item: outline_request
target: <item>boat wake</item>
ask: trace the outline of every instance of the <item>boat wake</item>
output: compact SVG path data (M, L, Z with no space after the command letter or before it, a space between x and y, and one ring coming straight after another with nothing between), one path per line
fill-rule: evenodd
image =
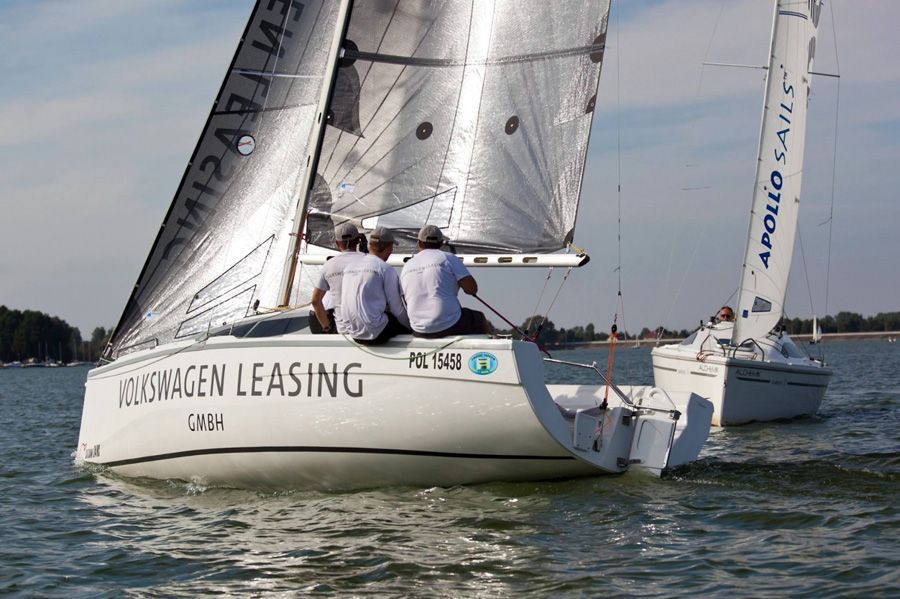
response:
M814 459L788 462L753 460L743 462L725 461L711 456L673 470L669 475L675 480L723 487L752 488L798 495L810 493L819 496L866 498L874 500L881 498L891 501L900 478L900 452L877 452L858 454L835 452Z

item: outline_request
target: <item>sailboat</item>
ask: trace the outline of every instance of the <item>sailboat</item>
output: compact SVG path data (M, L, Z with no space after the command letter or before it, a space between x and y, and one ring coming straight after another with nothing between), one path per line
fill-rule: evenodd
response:
M822 332L821 328L818 324L816 315L814 316L812 326L812 335L809 343L814 345L820 343L822 339Z
M105 352L102 365L88 374L76 460L105 466L118 474L240 487L350 489L388 485L450 485L491 481L537 480L624 472L637 468L656 474L696 458L709 432L712 406L695 395L611 384L595 366L555 361L559 366L594 370L596 385L546 385L543 358L535 343L481 335L434 339L400 336L381 346L361 346L340 335L311 335L307 302L321 264L333 251L333 227L349 221L365 231L381 225L395 231L395 263L403 263L422 224L438 225L468 267L579 265L588 261L585 253L564 253L572 238L604 48L610 2L396 2L310 0L290 3L257 2L187 170Z
M656 347L652 352L655 384L669 391L691 391L711 400L715 409L713 425L725 426L811 415L817 411L833 372L801 350L778 325L781 319L796 232L804 152L805 129L817 27L822 6L822 0L776 0L751 217L743 265L736 317L733 321L711 321L679 344Z

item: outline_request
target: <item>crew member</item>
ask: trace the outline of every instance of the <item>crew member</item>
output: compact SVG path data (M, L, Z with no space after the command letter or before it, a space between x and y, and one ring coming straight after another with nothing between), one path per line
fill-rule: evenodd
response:
M718 313L716 318L718 322L730 322L734 321L734 312L730 306L725 305L721 307Z
M364 257L357 249L360 235L356 226L349 222L342 224L335 228L335 246L341 253L327 261L322 270L320 278L313 290L311 302L314 310L315 322L311 319L310 326L312 333L335 333L341 330L341 284L344 270L352 263ZM332 307L326 310L323 302L327 291ZM314 325L318 322L320 330Z
M399 276L394 268L385 264L394 247L394 237L391 231L383 227L376 227L369 236L369 254L344 268L341 286L341 317L338 328L359 343L373 345L384 343L397 334L410 334L409 322L402 298Z
M419 337L433 338L446 336L489 333L489 327L483 313L461 307L457 295L460 288L469 295L475 295L478 289L477 283L458 257L440 249L444 239L441 229L433 225L425 225L419 232L417 238L418 253L405 263L400 276L401 285L413 334Z

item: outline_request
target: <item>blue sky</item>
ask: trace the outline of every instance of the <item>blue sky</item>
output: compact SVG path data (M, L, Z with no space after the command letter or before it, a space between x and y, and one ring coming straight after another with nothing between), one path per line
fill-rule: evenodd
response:
M0 262L0 305L49 311L83 330L115 324L170 202L251 9L250 0L208 1L140 0L5 1L0 6ZM763 79L763 71L700 67L708 50L709 61L762 64L766 58L772 8L767 0L628 0L617 22L614 8L575 241L590 251L592 263L572 274L550 316L559 327L594 322L599 329L608 327L616 307L617 160L622 159L622 278L626 326L692 326L727 300L737 286L753 181ZM900 2L885 0L834 0L841 78L834 216L828 311L851 310L867 314L900 309L898 224L900 211L900 40L894 31L900 20ZM827 220L831 195L837 81L818 77L813 84L800 229L807 270L797 248L787 304L789 314L804 317L825 313ZM534 309L547 272L475 270L484 298L518 322ZM820 26L816 71L837 71L830 8ZM621 154L617 154L617 79L621 108ZM561 279L556 272L543 299L545 307Z

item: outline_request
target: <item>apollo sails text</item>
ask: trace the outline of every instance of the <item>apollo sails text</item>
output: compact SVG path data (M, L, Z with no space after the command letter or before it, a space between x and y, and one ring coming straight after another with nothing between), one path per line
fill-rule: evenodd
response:
M761 245L765 248L759 255L761 261L768 270L777 227L780 203L782 198L781 192L784 182L783 176L778 165L786 166L788 157L788 136L790 132L795 93L794 88L785 81L782 85L784 95L779 107L779 118L786 125L776 133L778 140L773 151L776 165L769 174L769 183L771 187L764 185L763 189L767 192L767 201L766 210L763 214L763 231L760 238Z

